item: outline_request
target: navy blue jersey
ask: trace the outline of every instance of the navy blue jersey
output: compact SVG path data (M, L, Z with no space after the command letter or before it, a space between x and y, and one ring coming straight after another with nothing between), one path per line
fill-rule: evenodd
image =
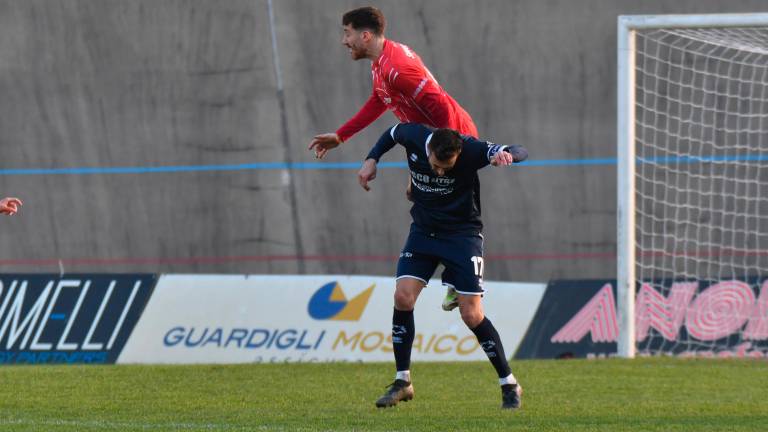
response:
M522 146L504 146L462 135L463 147L453 168L442 176L435 175L428 160L429 151L428 144L434 130L420 124L410 123L402 123L394 126L382 135L367 157L378 161L381 156L398 144L402 145L405 149L411 177L413 205L411 211L414 223L422 229L431 232L469 232L478 233L482 230L479 180L476 172L490 163L491 157L500 151L507 151L514 155L515 163L526 159L527 153Z

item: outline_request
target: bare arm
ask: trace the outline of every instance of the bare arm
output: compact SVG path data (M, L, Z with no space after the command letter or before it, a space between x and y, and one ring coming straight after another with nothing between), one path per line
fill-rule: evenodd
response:
M343 142L350 138L356 133L368 126L379 117L387 108L374 92L369 98L360 110L334 133L319 134L314 137L309 146L309 150L314 150L316 158L321 159L332 149L337 147Z

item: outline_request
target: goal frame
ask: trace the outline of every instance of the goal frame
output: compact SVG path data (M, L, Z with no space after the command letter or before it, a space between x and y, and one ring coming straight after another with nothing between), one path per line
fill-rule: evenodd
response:
M768 26L768 13L745 13L741 14L655 15L622 15L618 17L617 51L617 306L619 329L617 356L633 359L636 350L635 321L636 271L635 206L636 191L635 184L636 153L635 142L635 72L636 50L635 43L637 30L660 28L750 27Z

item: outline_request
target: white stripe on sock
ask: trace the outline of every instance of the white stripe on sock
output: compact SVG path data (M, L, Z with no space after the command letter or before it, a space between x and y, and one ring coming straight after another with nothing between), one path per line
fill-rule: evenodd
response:
M410 370L406 370L404 371L398 371L397 370L395 379L404 380L402 381L410 382L411 380L410 374Z
M516 378L515 378L513 374L510 374L510 375L504 378L499 378L499 383L500 385L513 384L517 384Z

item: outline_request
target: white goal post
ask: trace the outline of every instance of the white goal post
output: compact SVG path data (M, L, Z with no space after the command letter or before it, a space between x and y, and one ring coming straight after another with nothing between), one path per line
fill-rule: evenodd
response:
M759 277L761 272L767 273L768 221L768 183L768 14L661 15L625 16L618 17L617 172L617 301L619 325L618 356L633 358L638 348L637 331L647 339L647 328L636 329L636 287L659 280L704 283ZM662 331L654 333L657 340L640 349L637 355L674 354L704 350L720 352L718 344L729 337L714 333L702 335L689 328L684 338L675 339ZM661 312L657 327L669 325L669 334L676 335L685 315ZM740 305L738 298L715 313L754 313L754 303ZM671 304L672 294L661 288L660 295Z

